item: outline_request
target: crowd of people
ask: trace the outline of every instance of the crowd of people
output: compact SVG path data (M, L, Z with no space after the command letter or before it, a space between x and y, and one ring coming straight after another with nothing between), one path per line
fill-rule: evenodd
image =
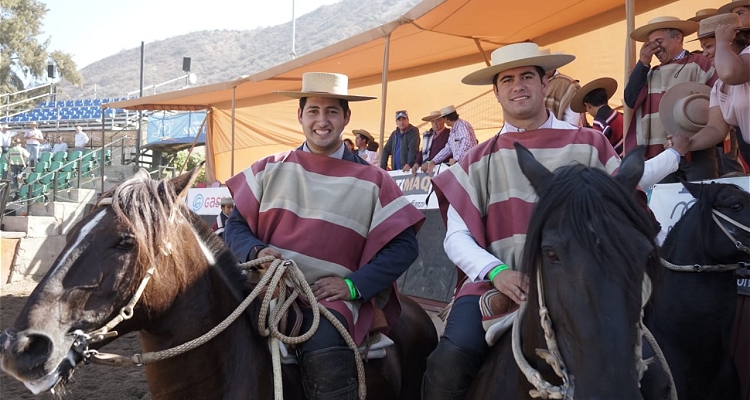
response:
M479 297L494 288L503 295L510 311L527 298L528 282L518 269L530 212L529 199L519 197L530 190L520 170L512 144L517 141L536 155L544 154L549 169L575 162L613 172L619 165L621 156L639 145L645 146L647 158L640 186L644 188L660 182L719 178L721 160L733 158L722 144L738 138L747 147L750 132L750 1L738 0L717 11L701 10L690 21L672 17L657 17L632 32L631 38L642 43L639 59L624 90L625 104L634 110L630 126L624 126L623 115L608 103L617 89L617 81L606 76L582 85L557 70L575 59L574 55L548 52L529 42L506 45L492 52L490 65L462 78L466 85L489 85L504 115L504 125L494 137L480 144L469 121L462 119L452 104L421 118L431 128L420 135L405 109L395 112L396 127L387 139L379 159L373 136L365 129L354 129L354 141L341 139L352 113L348 103L373 99L349 94L347 76L331 73L304 73L301 91L280 93L299 100L298 119L307 140L297 149L265 158L226 181L236 204L229 215L216 218L227 244L241 262L268 256L296 259L317 297L350 332L358 344L373 325L373 306L384 311L387 319L381 330L388 332L394 320L395 282L418 255L416 235L425 217L405 199L385 170L433 173L435 163L452 165L432 179L448 227L443 246L449 259L457 266L461 280L439 344L427 361L423 392L424 399L462 399L478 372L488 350ZM329 322L323 321L312 339L297 348L307 398L353 398L357 392L353 354ZM684 49L685 38L697 32L703 52L694 54ZM303 307L303 330L310 326L312 313ZM742 156L735 157L743 171Z

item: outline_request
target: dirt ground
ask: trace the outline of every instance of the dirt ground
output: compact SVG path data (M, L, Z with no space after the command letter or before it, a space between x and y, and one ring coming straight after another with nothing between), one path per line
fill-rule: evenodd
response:
M28 399L40 400L53 399L70 400L74 399L101 400L121 399L125 400L144 399L151 399L143 369L137 367L131 368L119 368L102 366L90 364L79 366L70 381L65 387L65 392L60 397L47 393L35 396L21 383L4 373L0 371L0 399L5 400ZM11 326L25 303L35 284L32 280L2 286L0 293L0 332ZM130 355L141 352L137 333L132 333L118 339L104 347L102 351L125 355Z

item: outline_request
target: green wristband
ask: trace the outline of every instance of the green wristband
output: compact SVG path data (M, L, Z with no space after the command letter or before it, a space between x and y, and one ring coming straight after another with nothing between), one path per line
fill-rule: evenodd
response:
M351 300L355 300L357 297L357 291L353 283L349 278L345 278L344 280L348 287L350 292Z
M494 286L493 281L495 276L499 273L506 270L511 269L505 264L500 264L492 269L488 275L488 279L493 286Z

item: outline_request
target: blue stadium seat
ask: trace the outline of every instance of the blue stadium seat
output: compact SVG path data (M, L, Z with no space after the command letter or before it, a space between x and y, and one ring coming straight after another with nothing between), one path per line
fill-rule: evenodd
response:
M46 101L42 101L39 103L39 107L42 108L47 107L47 103Z
M99 106L102 104L102 100L97 98L98 99L94 99L93 102L94 105Z
M74 101L74 106L77 107L83 106L83 100L79 99Z
M74 105L74 101L72 100L66 100L65 102L65 106L68 107L73 107Z
M65 101L61 100L56 102L56 107L64 107L65 105Z

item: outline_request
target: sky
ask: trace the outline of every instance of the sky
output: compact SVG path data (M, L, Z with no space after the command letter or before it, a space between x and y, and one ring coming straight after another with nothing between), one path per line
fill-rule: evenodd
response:
M59 50L70 54L79 69L122 50L140 47L141 42L149 43L201 30L249 30L259 27L278 25L292 20L292 7L297 18L322 6L336 3L341 0L214 0L206 2L165 0L128 0L124 1L102 0L40 0L49 10L43 19L42 33L39 37L40 42L50 38L49 52Z

